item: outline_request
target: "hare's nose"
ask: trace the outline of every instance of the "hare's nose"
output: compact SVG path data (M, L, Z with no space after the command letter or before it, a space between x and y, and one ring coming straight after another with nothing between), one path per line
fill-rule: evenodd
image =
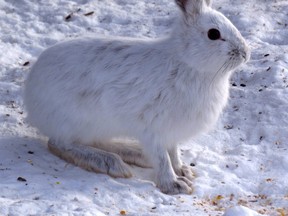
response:
M241 54L240 55L244 58L245 62L249 59L246 58L248 57L246 52L244 51L239 53Z
M249 48L247 47L244 48L246 49L241 50L240 53L243 58L244 58L245 62L246 62L250 59L250 55L251 53Z
M239 47L239 50L242 57L244 58L245 62L247 62L250 58L251 52L250 48L246 42L244 41L242 45L242 46Z
M251 55L251 51L249 47L247 47L246 50L246 60L245 58L246 62L249 61Z
M250 52L248 48L247 49L245 48L246 49L236 48L232 50L229 54L232 56L239 56L239 57L241 56L244 60L246 63L250 58Z

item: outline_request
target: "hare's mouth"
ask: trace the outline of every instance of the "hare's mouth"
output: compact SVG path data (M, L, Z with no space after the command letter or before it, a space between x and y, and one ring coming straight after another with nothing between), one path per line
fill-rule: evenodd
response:
M233 61L239 61L239 64L246 62L250 59L250 55L249 52L243 51L245 50L238 49L234 49L229 52L228 53L229 57L230 55L230 60Z
M217 71L215 76L217 76L221 74L225 74L231 71L232 71L239 66L245 62L245 60L246 56L242 56L242 55L240 52L236 54L234 52L233 56L231 53L229 56L227 60L219 67L218 71Z

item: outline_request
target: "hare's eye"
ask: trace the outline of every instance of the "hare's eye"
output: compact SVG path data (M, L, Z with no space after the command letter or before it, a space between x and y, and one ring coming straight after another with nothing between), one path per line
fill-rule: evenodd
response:
M219 30L215 29L210 29L208 32L208 38L211 40L217 40L221 38L221 34Z

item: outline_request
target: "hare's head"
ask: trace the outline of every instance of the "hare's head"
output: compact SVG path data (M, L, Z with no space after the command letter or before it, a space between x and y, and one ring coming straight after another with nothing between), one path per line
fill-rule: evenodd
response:
M175 39L177 40L178 52L185 62L199 71L212 72L222 71L223 72L230 71L246 61L250 58L250 51L243 37L233 24L222 14L211 8L212 0L175 0L176 3L182 11L182 17L176 25L174 32Z

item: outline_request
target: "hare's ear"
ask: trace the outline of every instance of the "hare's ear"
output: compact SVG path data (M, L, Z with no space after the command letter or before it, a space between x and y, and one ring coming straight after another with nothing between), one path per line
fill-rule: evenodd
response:
M194 15L195 15L199 14L208 7L210 7L212 3L212 0L175 0L176 3L185 14Z
M211 7L212 5L213 0L206 0L206 3L208 7Z

